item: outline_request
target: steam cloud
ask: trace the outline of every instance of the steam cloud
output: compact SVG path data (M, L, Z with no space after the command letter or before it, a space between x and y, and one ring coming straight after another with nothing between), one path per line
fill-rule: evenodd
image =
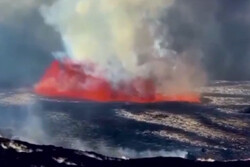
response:
M92 75L96 76L101 75L100 71L106 71L105 77L114 84L122 80L127 80L139 76L154 80L158 92L165 94L179 94L188 92L199 86L203 85L206 77L195 54L196 51L186 51L178 53L168 47L167 39L163 38L165 32L161 31L161 24L160 19L165 11L173 4L173 0L159 0L155 2L148 0L122 0L118 1L114 0L58 0L50 6L42 6L41 11L46 23L54 27L56 31L60 33L66 53L57 53L55 57L63 58L67 58L77 63L83 63L90 62L95 64L99 67L98 70L90 71Z
M163 11L163 15L161 19L162 29L166 29L167 33L161 33L161 37L168 43L168 48L174 49L179 55L185 51L202 53L201 61L210 78L215 79L238 80L250 80L249 51L248 41L250 40L249 21L249 10L250 4L248 0L211 0L207 1L193 0L175 0L173 4L169 6L167 12ZM0 0L0 55L1 59L0 64L0 86L20 86L28 84L31 85L38 80L48 65L52 60L50 53L57 50L61 50L61 40L58 34L54 32L50 26L45 25L38 10L41 5L50 5L56 1L54 0Z
M250 2L247 0L240 0L236 1L230 0L211 0L207 1L193 0L176 0L175 3L164 17L163 22L168 28L169 46L178 52L182 52L184 50L191 49L200 50L203 54L202 59L202 63L207 72L209 79L214 80L214 79L237 80L250 80L250 75L249 60L250 62L249 47L250 33L249 29L250 25L249 18L249 12Z

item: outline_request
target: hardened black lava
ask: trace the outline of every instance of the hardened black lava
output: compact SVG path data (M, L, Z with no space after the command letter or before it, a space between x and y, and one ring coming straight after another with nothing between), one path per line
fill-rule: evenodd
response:
M203 162L178 158L168 158L158 157L154 158L134 159L122 159L106 157L96 153L92 152L86 152L68 149L65 149L61 147L49 146L43 146L35 145L15 140L11 140L3 138L0 138L0 167L18 166L35 167L33 166L42 167L64 167L68 166L91 167L137 167L141 166L146 167L155 167L153 166L161 167L172 166L185 167L189 166L196 167L224 167L245 166L250 166L250 161L218 162Z

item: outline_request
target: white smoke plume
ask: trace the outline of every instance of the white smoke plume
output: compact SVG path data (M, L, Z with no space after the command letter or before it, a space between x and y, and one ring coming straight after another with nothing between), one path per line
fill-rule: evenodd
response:
M187 158L188 152L184 150L173 150L169 151L163 150L150 150L138 151L133 149L120 147L112 147L108 145L108 144L104 142L100 142L99 144L94 146L90 146L90 144L79 139L75 139L71 144L71 147L74 149L78 149L88 151L92 151L97 152L103 155L105 155L111 157L130 159L139 158L143 158L162 157L174 157Z
M90 62L95 64L99 67L100 71L106 70L105 77L114 84L118 81L140 76L154 80L158 92L165 93L181 93L190 91L204 83L205 76L198 62L194 57L188 54L194 54L189 51L182 53L178 53L162 45L167 43L167 39L162 39L162 35L159 31L160 23L160 19L162 15L174 2L174 0L158 0L156 1L148 0L64 0L58 0L50 6L42 6L41 11L46 23L54 27L56 31L60 33L65 49L66 54L57 54L57 56L65 55L73 61L79 63L83 63ZM99 71L95 71L94 75L100 75Z

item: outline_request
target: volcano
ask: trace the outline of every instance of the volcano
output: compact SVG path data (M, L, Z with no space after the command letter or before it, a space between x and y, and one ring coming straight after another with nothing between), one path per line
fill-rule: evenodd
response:
M119 81L115 86L109 81L105 77L95 76L88 73L86 69L94 69L96 65L90 64L77 64L70 61L54 61L46 71L44 75L41 79L37 85L36 83L34 90L36 94L48 97L57 98L63 98L81 100L87 100L101 102L126 102L145 103L149 103L167 101L198 102L200 102L200 98L198 94L194 93L181 94L169 95L157 93L153 80L147 79L148 78L137 77L128 81Z

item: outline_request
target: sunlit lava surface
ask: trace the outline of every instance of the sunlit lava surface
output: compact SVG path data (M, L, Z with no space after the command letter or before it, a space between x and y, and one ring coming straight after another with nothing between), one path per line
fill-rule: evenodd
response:
M156 92L155 86L152 80L138 77L129 81L121 81L114 86L106 79L103 77L97 77L90 74L85 71L84 64L80 65L72 63L68 61L63 62L54 61L46 71L44 75L39 82L35 86L34 91L39 95L55 98L64 98L82 100L87 100L101 102L126 102L147 103L167 101L172 101L193 102L195 103L200 102L200 98L199 94L193 93L171 95L161 94Z

